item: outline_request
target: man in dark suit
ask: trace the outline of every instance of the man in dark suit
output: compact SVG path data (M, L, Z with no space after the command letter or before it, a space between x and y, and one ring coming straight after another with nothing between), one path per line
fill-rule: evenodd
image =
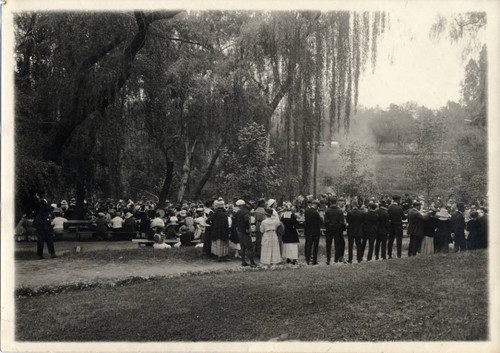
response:
M462 251L466 251L465 227L465 218L464 220L465 205L462 203L457 203L457 211L453 214L451 219L452 227L452 232L454 235L454 252Z
M310 207L306 209L305 214L304 232L306 240L305 241L305 254L306 262L309 266L312 260L312 265L318 265L317 259L319 243L320 236L321 232L320 228L322 223L321 217L317 209L319 205L319 201L313 201ZM312 257L310 256L312 251Z
M364 222L363 231L364 235L368 242L368 248L367 261L370 261L372 259L375 241L377 237L378 229L378 213L376 212L377 206L374 202L370 202L368 206L368 212L365 213L364 218Z
M397 249L397 257L400 258L402 253L402 246L403 228L402 221L406 219L406 215L404 214L403 210L399 204L401 197L397 195L394 195L392 204L388 207L388 211L390 223L390 232L388 244L388 258L392 260L392 250L394 242L394 239L396 239Z
M388 235L390 227L389 216L387 209L387 205L385 201L380 201L379 207L377 211L378 217L378 222L377 237L375 245L375 259L378 260L379 258L379 253L382 259L386 260L386 248Z
M347 230L348 240L348 262L352 264L353 254L353 248L354 242L356 243L357 255L357 259L358 263L362 261L365 247L366 245L366 239L363 234L364 212L358 209L357 201L353 201L351 204L351 210L347 213L346 220L348 224Z
M335 251L334 258L334 262L336 263L342 258L344 253L345 243L343 236L343 232L345 228L345 223L343 211L337 206L337 199L330 199L330 207L326 210L325 215L326 241L327 265L330 265L331 253L332 239L334 242Z
M418 250L424 236L424 217L420 212L421 202L415 201L411 206L408 212L408 227L407 231L410 238L410 242L408 252L408 256L416 256Z

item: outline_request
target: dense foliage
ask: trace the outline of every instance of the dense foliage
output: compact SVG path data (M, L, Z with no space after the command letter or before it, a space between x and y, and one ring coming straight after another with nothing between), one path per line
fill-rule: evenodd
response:
M311 164L317 151L312 148L324 130L339 134L349 130L352 109L356 110L360 72L368 65L376 64L377 38L384 32L387 20L385 13L325 12L300 11L280 12L162 12L146 13L139 11L132 13L20 13L16 15L16 146L17 206L20 213L35 195L48 198L77 196L77 205L82 209L84 199L112 197L156 197L161 204L168 198L179 200L189 197L212 196L203 191L222 170L219 156L233 146L242 127L253 121L271 133L270 145L280 157L277 161L280 173L292 176L282 182L290 193L310 191ZM54 174L49 185L37 179ZM33 164L36 177L24 173Z

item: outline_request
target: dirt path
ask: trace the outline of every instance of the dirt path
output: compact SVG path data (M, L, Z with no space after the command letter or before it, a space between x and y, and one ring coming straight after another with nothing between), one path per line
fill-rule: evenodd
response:
M125 279L131 277L144 277L177 275L189 272L204 272L221 271L239 268L239 261L233 261L222 263L205 261L201 263L182 263L160 262L150 263L146 261L137 261L126 263L108 263L104 265L95 263L85 260L76 260L71 262L63 261L56 259L37 261L16 260L16 288L23 287L35 288L48 285L60 285L84 282L105 282L113 280Z
M151 259L122 262L97 262L85 259L77 259L70 261L63 258L50 259L45 253L46 260L15 260L16 274L16 288L24 287L37 288L43 286L63 285L84 282L104 282L136 277L166 276L177 275L190 272L204 272L223 271L240 268L240 261L236 259L221 263L211 260L201 260L196 262L176 261L171 260L157 261ZM76 246L81 246L83 251L137 249L137 245L130 242L55 242L56 253L60 256L73 252ZM36 251L36 243L31 242L16 244L16 251Z
M108 282L125 279L132 277L175 276L191 272L196 273L220 271L237 270L241 269L240 260L232 258L229 262L218 262L206 259L193 262L166 259L161 261L153 259L145 259L122 262L106 262L84 259L73 259L69 261L64 255L73 252L76 246L81 246L83 251L137 249L137 244L129 242L69 242L64 241L55 243L56 253L63 258L39 260L35 259L15 260L16 276L15 288L28 287L33 289L45 286L65 285L86 282ZM31 257L35 258L36 243L32 242L16 243L16 251L33 253ZM324 259L320 254L320 266L325 266ZM321 240L320 247L324 246L324 239ZM303 255L299 261L304 262Z

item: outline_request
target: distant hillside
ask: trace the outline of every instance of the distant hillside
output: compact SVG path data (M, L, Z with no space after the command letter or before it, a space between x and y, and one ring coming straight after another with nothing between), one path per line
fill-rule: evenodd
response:
M411 179L404 177L404 170L405 160L412 157L407 155L393 154L382 154L375 152L371 161L371 165L375 174L379 189L381 192L390 194L395 193L408 193L413 194L418 192L411 188ZM331 148L323 147L318 157L318 191L321 192L325 191L327 186L323 184L325 176L337 177L340 169L339 165L340 161L338 154L339 148Z

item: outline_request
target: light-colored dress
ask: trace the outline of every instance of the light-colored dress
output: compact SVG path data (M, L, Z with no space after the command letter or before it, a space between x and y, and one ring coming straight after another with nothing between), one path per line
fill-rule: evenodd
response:
M434 238L432 237L424 236L424 237L421 244L421 249L420 253L423 255L427 255L434 254Z
M260 263L266 265L270 265L277 264L281 262L280 249L278 238L276 231L279 224L276 223L276 220L268 217L264 220L261 223L260 229L263 235L261 245L261 256Z

